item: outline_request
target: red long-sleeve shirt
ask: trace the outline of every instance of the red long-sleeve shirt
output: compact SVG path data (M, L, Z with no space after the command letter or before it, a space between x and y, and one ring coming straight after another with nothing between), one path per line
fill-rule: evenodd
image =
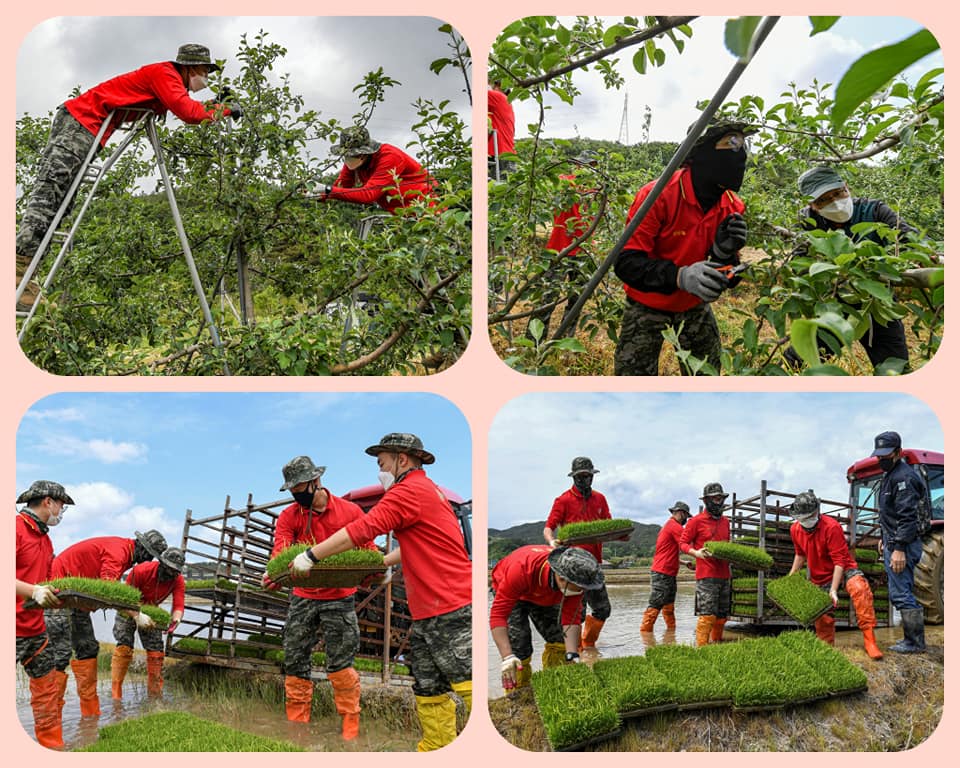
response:
M140 590L142 597L142 603L150 605L158 605L172 594L172 611L183 611L185 603L185 580L181 574L177 574L173 579L166 581L159 581L158 574L160 563L156 561L149 561L134 566L130 571L126 579L128 584Z
M609 509L606 499L600 492L593 490L589 498L585 499L579 491L573 486L555 499L545 526L556 532L559 527L568 523L592 521L612 518ZM603 543L574 545L588 551L598 562L602 562Z
M568 246L576 239L582 236L588 227L589 221L581 218L581 210L580 203L576 202L571 208L557 213L554 217L553 228L545 247L549 250L559 252ZM574 182L577 177L573 174L560 175L561 179ZM568 256L573 256L579 253L580 246L569 251ZM584 189L581 194L586 195L591 193Z
M392 530L398 542L408 603L412 618L418 620L449 613L471 603L471 563L464 544L463 534L453 510L440 488L421 469L411 471L385 493L381 500L363 518L346 525L346 532L355 544L371 540Z
M553 548L546 545L526 545L518 548L498 562L491 572L491 585L495 595L490 613L490 628L507 627L510 613L520 600L542 606L561 605L561 625L567 626L579 623L583 594L565 596L558 590L550 585L550 568L547 559Z
M54 556L52 543L46 533L41 532L39 524L29 515L21 511L16 516L16 578L31 584L37 584L49 580ZM16 596L16 637L31 637L42 634L45 630L43 608L26 610L22 607L26 598Z
M850 552L841 524L832 517L821 515L817 526L811 531L806 531L797 521L791 525L790 534L797 554L805 558L809 568L811 582L817 585L831 584L834 566L840 566L845 570L859 567Z
M503 92L493 89L488 89L488 116L492 129L497 131L497 147L499 154L515 154L514 136L515 132L515 116L513 108L507 97ZM491 132L488 136L488 157L494 157L493 135Z
M120 75L97 85L75 98L66 101L64 105L71 115L95 136L111 110L119 110L100 142L104 146L114 130L123 122L139 116L124 113L123 108L149 109L162 117L168 110L185 123L198 124L206 120L214 119L218 105L208 106L191 98L179 72L172 62L160 62L144 66L134 71ZM229 114L228 108L223 114Z
M654 558L651 566L651 570L667 576L677 576L679 569L680 540L685 528L671 516L662 527L656 540Z
M52 579L71 576L117 581L132 566L135 540L121 537L96 537L81 541L69 547L54 558L52 566Z
M321 513L306 509L295 502L282 511L276 523L274 534L274 542L271 558L295 543L319 543L350 523L364 517L363 511L357 504L333 495L328 491L329 497L326 509ZM345 598L356 593L356 587L322 588L296 587L293 592L294 596L319 600L333 600ZM358 545L375 550L374 544L368 540Z
M365 163L356 170L351 170L345 165L327 197L360 204L375 204L392 213L399 208L407 207L412 201L422 196L431 196L434 181L417 161L397 147L384 143L378 151L369 156Z
M730 537L730 526L728 518L724 517L714 518L705 510L687 521L683 529L679 545L680 550L686 554L692 549L701 549L707 541L728 541ZM731 578L731 572L729 562L713 557L696 559L695 579L712 578Z

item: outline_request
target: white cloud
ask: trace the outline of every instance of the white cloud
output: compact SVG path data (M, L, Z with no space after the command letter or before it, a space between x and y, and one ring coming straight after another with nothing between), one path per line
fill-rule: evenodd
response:
M83 421L85 416L78 408L72 408L52 409L44 409L32 408L26 412L23 419L31 419L39 421L70 422Z
M92 459L108 464L136 462L145 458L148 452L146 444L97 438L86 440L70 437L48 437L43 442L41 450L51 454L87 459Z

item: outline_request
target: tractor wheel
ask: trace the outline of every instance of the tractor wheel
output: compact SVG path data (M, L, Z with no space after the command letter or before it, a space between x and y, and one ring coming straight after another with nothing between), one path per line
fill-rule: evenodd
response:
M914 592L918 601L925 610L925 621L929 624L943 624L944 620L944 532L940 530L929 535L924 540L923 554L914 571Z

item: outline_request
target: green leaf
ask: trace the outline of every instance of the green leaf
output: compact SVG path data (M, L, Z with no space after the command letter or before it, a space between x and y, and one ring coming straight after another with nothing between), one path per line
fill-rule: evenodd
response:
M539 342L543 335L544 331L544 323L537 318L532 318L529 322L527 330L532 338Z
M751 43L756 29L762 17L754 16L748 16L728 20L725 25L724 43L727 49L742 61L746 60L751 52Z
M856 281L855 285L881 301L888 302L892 301L893 297L890 289L887 285L875 280L864 279Z
M644 48L639 47L633 57L633 68L640 74L645 74L646 68L646 52Z
M803 319L796 319L791 325L790 331L791 343L794 349L806 365L813 367L820 364L819 352L817 344L817 324L811 320Z
M553 343L554 348L561 350L582 353L586 351L586 349L582 343L576 338L563 338L565 339L560 339Z
M565 46L568 45L571 39L571 35L570 30L562 26L558 26L555 32L556 38L559 43Z
M809 274L811 277L824 272L832 271L836 271L840 269L839 265L829 262L823 262L819 261L812 264L809 269Z
M922 30L897 43L876 50L864 55L853 64L842 77L836 89L836 97L831 113L831 121L835 129L839 128L844 122L859 106L896 75L920 59L939 49L939 44L934 36L927 30Z
M442 58L433 61L429 66L430 70L436 74L439 74L449 63L450 65L450 60L446 58Z
M603 39L603 44L604 48L613 46L619 38L629 35L631 31L628 27L622 24L614 25L604 32Z
M842 17L838 16L811 16L809 17L812 27L810 37L828 30Z

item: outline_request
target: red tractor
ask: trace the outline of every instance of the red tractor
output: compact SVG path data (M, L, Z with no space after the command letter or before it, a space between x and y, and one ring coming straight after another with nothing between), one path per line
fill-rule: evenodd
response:
M930 532L925 536L923 556L915 570L915 595L924 608L926 624L942 624L944 619L944 457L942 453L913 449L903 449L903 457L919 474L929 494L932 527ZM858 532L876 528L878 514L877 505L877 493L882 475L877 458L868 457L853 464L847 471L847 478L850 485L850 506L855 509Z

